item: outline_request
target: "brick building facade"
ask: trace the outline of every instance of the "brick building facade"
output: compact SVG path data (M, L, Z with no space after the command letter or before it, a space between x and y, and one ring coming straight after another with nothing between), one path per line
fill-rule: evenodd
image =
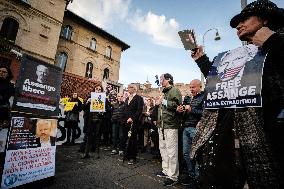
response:
M19 72L20 62L19 54L28 54L45 62L56 65L62 68L65 73L64 77L68 75L69 80L72 75L77 82L86 82L95 83L89 80L104 81L117 90L123 86L118 83L119 75L121 53L130 47L124 42L91 23L78 16L70 11L66 10L67 5L73 1L69 0L0 0L0 26L1 30L0 37L0 63L10 65L14 75L14 82ZM61 85L67 85L65 82ZM63 86L62 90L66 89ZM64 95L67 92L63 91Z

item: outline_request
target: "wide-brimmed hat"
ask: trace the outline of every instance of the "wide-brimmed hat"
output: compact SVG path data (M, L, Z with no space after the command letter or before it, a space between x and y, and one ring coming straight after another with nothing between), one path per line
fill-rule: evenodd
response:
M236 28L238 24L242 21L244 21L247 17L252 16L258 16L263 19L267 19L268 20L268 24L267 25L270 29L275 30L284 27L284 9L282 8L278 8L277 5L272 2L268 0L259 0L253 2L249 4L238 14L231 19L230 24L231 28Z

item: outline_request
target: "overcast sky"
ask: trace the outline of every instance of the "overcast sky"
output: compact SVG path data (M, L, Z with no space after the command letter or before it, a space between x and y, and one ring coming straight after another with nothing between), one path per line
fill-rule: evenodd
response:
M241 45L236 35L236 30L229 26L230 19L241 11L241 0L75 0L69 5L68 9L120 39L131 46L131 47L122 53L119 82L125 85L132 82L137 82L144 83L148 78L155 88L155 75L160 75L167 72L172 74L176 83L187 83L196 78L200 79L200 72L194 61L190 58L190 53L184 50L178 35L178 31L186 29L194 29L197 36L198 43L202 45L203 37L204 36L205 48L206 53L211 59L219 53L228 50L233 49ZM205 32L212 28L217 28L221 37L221 41L214 41L215 34L215 30L209 31L205 36ZM284 0L271 0L279 7L284 7ZM253 1L248 0L248 4Z

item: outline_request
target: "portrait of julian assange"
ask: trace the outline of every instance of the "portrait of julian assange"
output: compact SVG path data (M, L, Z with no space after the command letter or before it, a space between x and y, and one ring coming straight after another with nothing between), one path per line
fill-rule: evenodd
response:
M56 138L56 120L52 119L38 119L36 125L36 139L37 147L46 147L55 146Z
M37 82L41 83L45 83L49 73L49 71L47 67L43 65L38 65L36 68Z

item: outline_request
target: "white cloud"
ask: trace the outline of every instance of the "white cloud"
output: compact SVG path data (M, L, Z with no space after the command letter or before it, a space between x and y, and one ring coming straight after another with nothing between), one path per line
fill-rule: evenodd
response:
M141 14L138 10L135 15L127 21L136 29L136 30L142 33L146 33L146 34L151 36L151 38L155 44L156 44L169 47L176 47L180 48L181 47L181 43L178 34L179 23L173 18L172 18L168 20L167 19L164 15L160 15L160 16L155 14L150 11L145 15L141 15Z
M181 44L177 31L178 33L179 24L174 18L168 19L163 15L157 15L149 11L146 15L142 15L139 11L133 14L129 14L129 10L131 5L131 0L74 0L67 8L95 25L105 29L111 27L115 24L118 24L118 21L124 21L128 19L127 23L134 27L136 31L149 35L154 43L159 45L168 47L181 48Z
M109 27L113 23L118 20L122 20L126 18L128 14L129 6L131 2L131 0L81 0L74 0L68 7L68 9L94 24L100 27L105 28Z

